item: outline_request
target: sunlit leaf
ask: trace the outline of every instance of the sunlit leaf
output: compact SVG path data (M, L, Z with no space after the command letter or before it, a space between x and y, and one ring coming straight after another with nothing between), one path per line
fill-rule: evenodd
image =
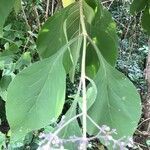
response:
M17 139L21 137L25 136L25 134L33 130L36 130L48 125L53 121L56 121L62 110L65 98L65 85L66 81L65 77L66 77L64 68L62 62L62 55L58 54L48 58L36 63L20 72L11 83L8 89L8 96L6 104L6 108L7 116L10 126L12 133L12 138Z
M62 0L63 7L67 7L69 5L75 2L75 0Z
M121 73L115 69L111 66L102 58L101 62L101 66L96 76L95 80L94 80L98 90L97 97L94 103L90 109L89 109L88 113L95 122L99 125L106 125L112 128L116 129L118 134L115 137L120 138L124 136L132 136L135 131L136 128L140 118L141 110L141 102L140 97L136 89L130 81ZM97 127L95 127L90 121L88 124L88 130L90 134L95 134L98 132Z

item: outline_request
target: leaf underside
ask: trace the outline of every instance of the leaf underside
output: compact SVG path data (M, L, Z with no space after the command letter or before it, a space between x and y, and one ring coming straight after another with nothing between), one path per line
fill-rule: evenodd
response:
M65 98L66 77L64 68L62 62L62 56L60 57L59 55L48 58L36 63L25 69L20 73L16 77L10 85L8 89L8 95L6 104L6 108L7 116L11 129L13 136L17 139L23 136L27 133L33 130L39 129L46 126L54 121L56 121L62 110Z
M120 138L124 136L132 136L137 126L138 122L140 118L141 110L141 102L140 97L132 83L121 73L111 66L105 61L105 65L101 67L100 68L96 76L95 80L94 80L97 87L97 91L98 91L96 100L95 101L91 108L89 109L88 113L95 122L101 126L106 125L112 128L116 129L118 134L115 137ZM94 125L89 122L88 125L88 130L91 135L95 134L99 131L98 130Z

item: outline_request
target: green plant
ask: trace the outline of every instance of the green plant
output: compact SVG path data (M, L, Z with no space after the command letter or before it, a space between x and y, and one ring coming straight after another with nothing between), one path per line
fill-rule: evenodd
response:
M138 1L134 0L132 4L131 3L131 8L130 10L133 15L134 15L142 11L143 11L143 13L141 19L143 29L148 33L146 34L149 34L150 36L150 23L149 25L150 19L150 11L149 13L150 5L150 0L140 0L137 4L137 2Z
M49 140L49 146L53 146L53 140L57 141L57 136L63 139L69 139L70 136L83 137L80 138L82 149L86 149L88 140L87 134L98 139L110 149L114 148L112 144L108 145L103 137L98 133L103 134L100 126L105 125L109 126L111 128L115 128L118 134L113 136L117 139L119 139L125 136L127 138L132 136L137 126L141 112L141 106L140 97L135 88L128 78L118 71L115 68L118 50L118 41L115 23L110 14L101 4L98 0L82 0L75 2L58 12L48 19L41 29L38 36L37 43L37 49L41 60L20 71L15 77L8 87L6 105L6 113L11 132L11 140L15 141L19 140L32 131L38 130L51 124L58 121L58 119L61 114L65 102L66 84L66 75L68 74L73 83L77 64L79 63L81 75L77 94L74 96L74 100L71 106L65 115L65 122L58 128L53 127L49 130L55 134ZM122 145L122 147L109 135L110 129L105 127L107 138L119 148L125 147L127 144ZM13 5L12 5L7 9L2 7L5 13L4 17L0 23L1 29L5 20ZM69 142L64 145L70 149L77 149ZM81 126L79 126L78 118L81 120ZM0 3L5 5L5 1L1 0ZM145 26L147 31L147 25L143 25Z

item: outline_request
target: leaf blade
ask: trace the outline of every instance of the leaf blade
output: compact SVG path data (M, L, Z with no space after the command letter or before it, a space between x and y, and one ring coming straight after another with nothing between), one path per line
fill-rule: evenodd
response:
M140 97L132 83L121 73L108 64L105 60L104 66L101 66L99 70L95 79L95 82L97 86L98 91L97 98L95 102L89 110L88 113L95 122L100 125L100 126L105 124L111 128L113 128L117 129L117 133L116 138L121 138L124 136L132 136L137 126L141 113L141 104ZM88 127L89 132L90 134L94 134L98 132L97 128L95 127L89 122Z
M25 69L20 73L19 73L10 85L8 89L8 99L6 103L6 111L8 119L14 139L17 139L23 136L27 133L33 130L35 130L43 127L49 124L53 119L53 121L57 119L61 112L63 107L65 96L65 71L62 64L62 55L60 60L57 55L52 57L44 60L40 62L38 62L29 67ZM19 106L17 110L13 109L17 106ZM11 115L14 114L16 115Z

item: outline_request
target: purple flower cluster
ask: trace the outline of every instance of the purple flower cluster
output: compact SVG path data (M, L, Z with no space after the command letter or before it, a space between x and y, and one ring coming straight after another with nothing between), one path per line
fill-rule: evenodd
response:
M52 133L46 134L42 133L39 137L41 140L42 138L42 142L40 143L39 150L49 150L50 148L51 147L58 148L60 148L58 149L63 148L63 141L56 135Z
M106 144L105 145L109 147L110 146L114 148L112 149L123 150L127 150L126 146L127 148L127 146L130 147L134 147L134 144L132 138L126 137L120 138L122 139L117 139L117 140L113 138L112 134L113 136L113 134L117 134L116 129L112 129L111 131L110 127L109 127L105 125L103 125L100 129L100 131L97 136L101 141L104 141L102 142Z
M113 134L117 134L116 130L114 129L111 130L109 126L104 125L101 127L99 127L99 131L97 135L84 139L83 138L83 137L72 136L71 135L69 139L62 139L60 138L56 135L52 133L44 134L43 132L40 136L40 137L42 140L41 144L40 142L40 146L39 150L48 150L52 148L60 149L64 150L64 146L63 145L69 142L76 143L78 145L78 149L81 150L83 150L83 147L86 143L87 147L91 140L98 139L100 139L101 142L104 143L105 146L113 148L115 150L115 149L120 150L127 150L126 146L131 147L133 147L134 146L132 138L123 137L123 138L117 140L113 138Z

